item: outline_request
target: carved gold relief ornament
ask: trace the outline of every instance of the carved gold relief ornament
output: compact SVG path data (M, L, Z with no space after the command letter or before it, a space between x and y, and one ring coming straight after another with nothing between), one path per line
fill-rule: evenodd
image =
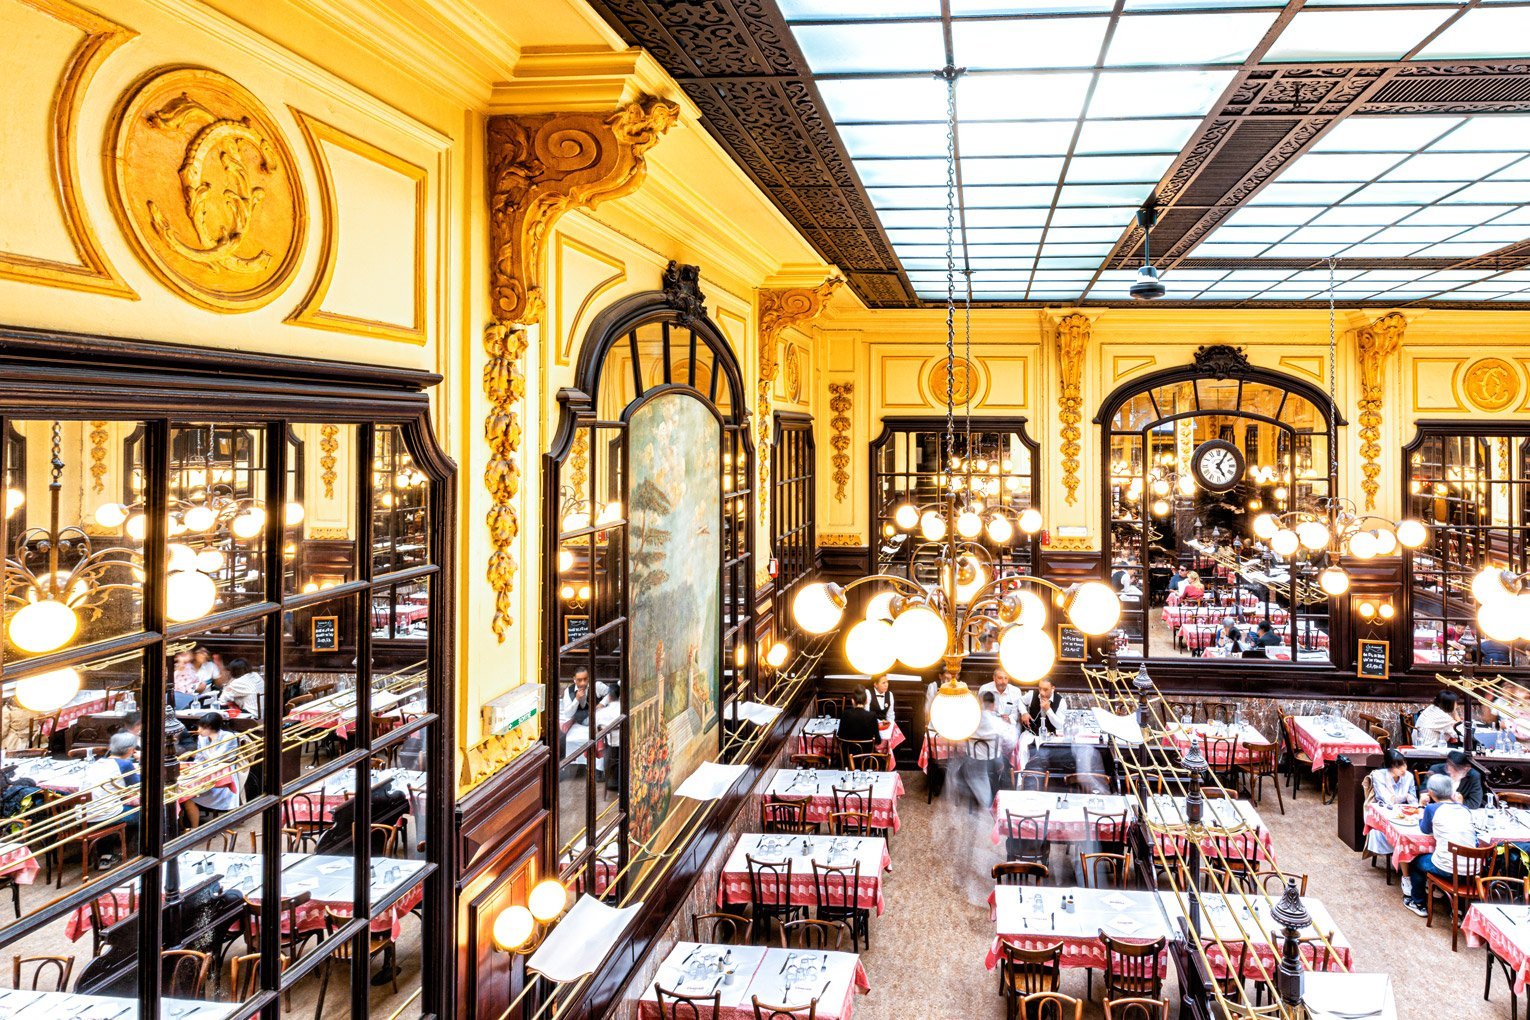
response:
M1081 383L1084 357L1092 336L1092 320L1084 314L1072 313L1057 320L1057 348L1059 379L1059 394L1058 398L1062 462L1062 482L1066 493L1065 500L1070 505L1076 504L1080 481L1078 472L1080 467L1082 406L1083 402Z
M980 380L977 367L970 361L957 355L950 367L950 403L955 404L966 404L977 395L976 388ZM947 403L948 377L948 367L945 359L940 359L930 367L926 379L932 402L942 406Z
M176 67L155 70L128 90L112 118L107 169L113 210L138 257L166 286L194 304L219 312L247 311L268 304L288 285L301 255L307 219L303 194L290 148L268 112L253 95L231 79L205 68Z
M484 424L491 455L483 476L492 504L487 514L491 552L485 576L495 594L494 632L503 643L513 622L510 609L517 565L512 548L520 529L514 502L519 491L520 467L516 457L521 435L519 406L525 390L519 362L526 349L525 327L540 323L546 307L541 284L546 241L561 214L632 193L641 183L646 171L645 154L678 119L678 104L645 96L608 114L583 112L493 116L487 121L486 156L490 191L491 297L495 320L485 330L484 390L491 408Z
M846 497L846 486L849 480L848 468L850 460L848 453L852 423L849 413L851 409L854 384L850 382L835 383L831 381L829 385L830 399L829 406L832 415L830 421L831 436L830 444L834 452L830 457L833 470L831 478L836 487L834 499L842 503Z
M337 453L339 446L338 440L339 426L332 423L326 423L321 426L320 452L321 479L324 489L325 499L334 499L334 488L337 477Z
M826 548L859 548L865 545L864 540L858 534L826 534L818 536L818 546Z
M89 433L91 465L89 470L92 480L93 492L97 494L103 493L105 489L105 480L108 470L106 461L108 456L107 443L110 436L106 421L95 420L90 423L91 427Z
M1365 510L1375 509L1381 469L1379 459L1381 454L1380 431L1384 398L1384 371L1386 360L1399 348L1408 320L1399 312L1390 312L1356 331L1356 346L1360 380L1359 419L1360 452L1362 475L1361 486L1365 496Z
M1477 360L1468 367L1462 378L1462 389L1468 400L1479 409L1491 413L1501 412L1513 405L1520 393L1522 381L1518 367L1501 358L1491 357Z
M758 293L759 353L756 420L759 479L757 506L761 521L766 519L770 462L769 452L772 436L771 395L778 371L781 337L786 329L804 324L819 315L826 302L843 282L841 278L831 277L814 288L761 288Z

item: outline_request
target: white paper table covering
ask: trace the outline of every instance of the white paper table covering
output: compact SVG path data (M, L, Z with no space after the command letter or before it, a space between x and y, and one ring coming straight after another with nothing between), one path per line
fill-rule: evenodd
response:
M774 706L748 701L730 703L728 717L732 721L742 720L760 726L770 725L781 714L782 710L779 706Z
M675 791L675 796L700 801L709 801L721 799L746 771L748 767L742 764L726 765L708 761L700 764L696 769Z
M573 906L528 960L527 967L556 983L566 983L592 973L605 958L642 906L641 901L622 908L612 907L589 895L583 895Z
M862 773L859 778L852 778L850 771L830 769L805 770L793 769L782 769L777 771L768 789L768 795L785 797L830 796L835 786L843 789L871 787L873 799L895 798L898 794L898 775L893 772ZM816 778L816 785L809 782L809 778Z
M138 1001L134 998L61 992L6 989L0 989L0 1016L13 1017L25 1010L24 1020L135 1020L139 1016ZM232 1014L237 1004L207 1002L175 998L160 999L161 1017L165 1020L218 1020Z
M1154 893L1146 891L1084 888L997 886L994 906L996 929L999 936L1022 936L1051 935L1068 938L1096 938L1102 928L1115 937L1150 940L1171 935ZM1064 895L1073 897L1074 910L1068 912L1063 906ZM1041 906L1039 911L1034 908L1039 894Z
M1335 1015L1340 1013L1352 1016L1366 1014L1379 1008L1380 1012L1375 1014L1374 1020L1396 1020L1397 1014L1395 996L1390 975L1381 973L1308 972L1305 976L1303 1000L1314 1020L1341 1020Z
M1103 734L1114 738L1120 743L1131 745L1141 745L1144 741L1142 730L1134 716L1118 716L1100 707L1094 707L1092 710L1096 723Z
M794 874L812 874L812 864L815 859L822 866L848 867L859 863L861 875L871 877L880 874L886 853L886 841L878 837L855 837L822 835L793 836L746 833L741 836L724 864L723 872L747 872L747 856L752 856L757 860L781 861L791 857ZM782 844L785 849L761 849L762 840ZM838 843L844 851L831 859L829 852L831 845ZM811 849L806 855L801 851L804 838Z

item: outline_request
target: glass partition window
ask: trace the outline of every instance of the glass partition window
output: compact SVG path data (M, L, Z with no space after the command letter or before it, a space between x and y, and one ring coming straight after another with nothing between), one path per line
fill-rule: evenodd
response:
M46 935L52 955L77 961L64 975L48 974L38 1015L109 1016L141 995L144 960L160 959L159 993L144 1018L182 1016L187 1000L212 1004L197 1017L229 1016L242 1002L291 986L291 1009L301 1015L399 1015L420 1008L427 929L442 939L447 919L419 908L438 858L425 839L426 817L440 796L427 763L438 740L442 667L431 613L440 571L430 517L446 481L426 473L415 453L424 440L412 425L298 422L62 421L8 418L3 423L8 511L5 522L4 656L0 663L0 755L16 804L0 822L0 889L14 888L17 908L0 910L0 954L29 956ZM28 920L26 937L7 937L18 916Z
M815 496L816 492L815 447L810 416L777 413L774 441L772 445L771 551L777 566L775 581L776 621L788 621L790 600L797 587L812 578L816 571Z
M1257 513L1318 512L1333 491L1326 410L1302 393L1269 379L1200 377L1145 385L1139 392L1118 396L1108 414L1105 531L1111 585L1122 595L1123 622L1110 638L1119 654L1154 657L1236 658L1325 663L1329 661L1329 601L1316 582L1326 562L1320 557L1283 560L1252 534L1250 523ZM1230 452L1226 479L1197 471L1198 458L1217 447Z
M1505 430L1490 434L1462 435L1460 425L1422 427L1416 441L1404 451L1408 467L1405 512L1430 526L1427 543L1409 554L1407 580L1412 617L1412 662L1423 666L1476 665L1501 668L1530 667L1530 651L1523 642L1506 643L1483 636L1476 626L1477 603L1471 593L1472 578L1487 563L1520 573L1530 568L1530 437Z

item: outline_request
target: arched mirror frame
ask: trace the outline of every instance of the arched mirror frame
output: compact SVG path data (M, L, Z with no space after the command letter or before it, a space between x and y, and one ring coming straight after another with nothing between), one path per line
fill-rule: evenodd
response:
M626 513L631 506L626 470L628 430L633 415L661 395L679 392L691 395L717 419L721 432L720 494L721 564L719 711L732 699L754 700L757 650L753 593L755 565L754 451L750 435L747 390L737 358L724 334L707 316L697 284L697 267L669 264L663 290L635 294L609 307L591 323L575 369L575 386L558 391L559 422L543 464L543 675L549 678L544 705L555 780L582 767L593 778L600 747L614 735L621 750L614 755L620 770L615 802L599 809L598 782L587 780L582 828L574 819L561 782L550 782L557 872L571 888L619 901L630 885L628 828L632 813L627 778L633 747L630 731L631 694L626 653L630 620ZM594 682L621 684L620 714L614 719L589 712L588 748L572 747L559 722L564 682L581 666L589 667ZM610 368L625 359L633 396L619 408L606 407L601 394ZM656 326L662 339L662 375L647 376L638 333ZM576 597L582 582L590 589L578 603L585 621L569 632L566 594L570 579L563 562L570 562ZM703 346L711 361L708 381L697 378ZM599 514L614 501L623 513L603 520ZM583 523L569 518L570 508L588 515ZM718 725L719 750L728 728ZM581 493L568 484L576 479L585 487ZM683 379L674 378L675 368L686 368Z

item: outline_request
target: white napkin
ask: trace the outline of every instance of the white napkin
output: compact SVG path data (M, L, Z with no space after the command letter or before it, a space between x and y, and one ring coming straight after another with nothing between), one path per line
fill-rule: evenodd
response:
M1119 893L1113 892L1101 898L1101 902L1120 910L1127 908L1131 904L1130 900Z
M527 967L560 984L575 980L593 972L604 959L643 904L638 902L624 908L613 908L589 895L583 895L550 932L541 946L528 960Z
M1119 915L1110 921L1108 926L1123 932L1129 934L1137 930L1140 926L1138 923L1129 917L1123 915Z

